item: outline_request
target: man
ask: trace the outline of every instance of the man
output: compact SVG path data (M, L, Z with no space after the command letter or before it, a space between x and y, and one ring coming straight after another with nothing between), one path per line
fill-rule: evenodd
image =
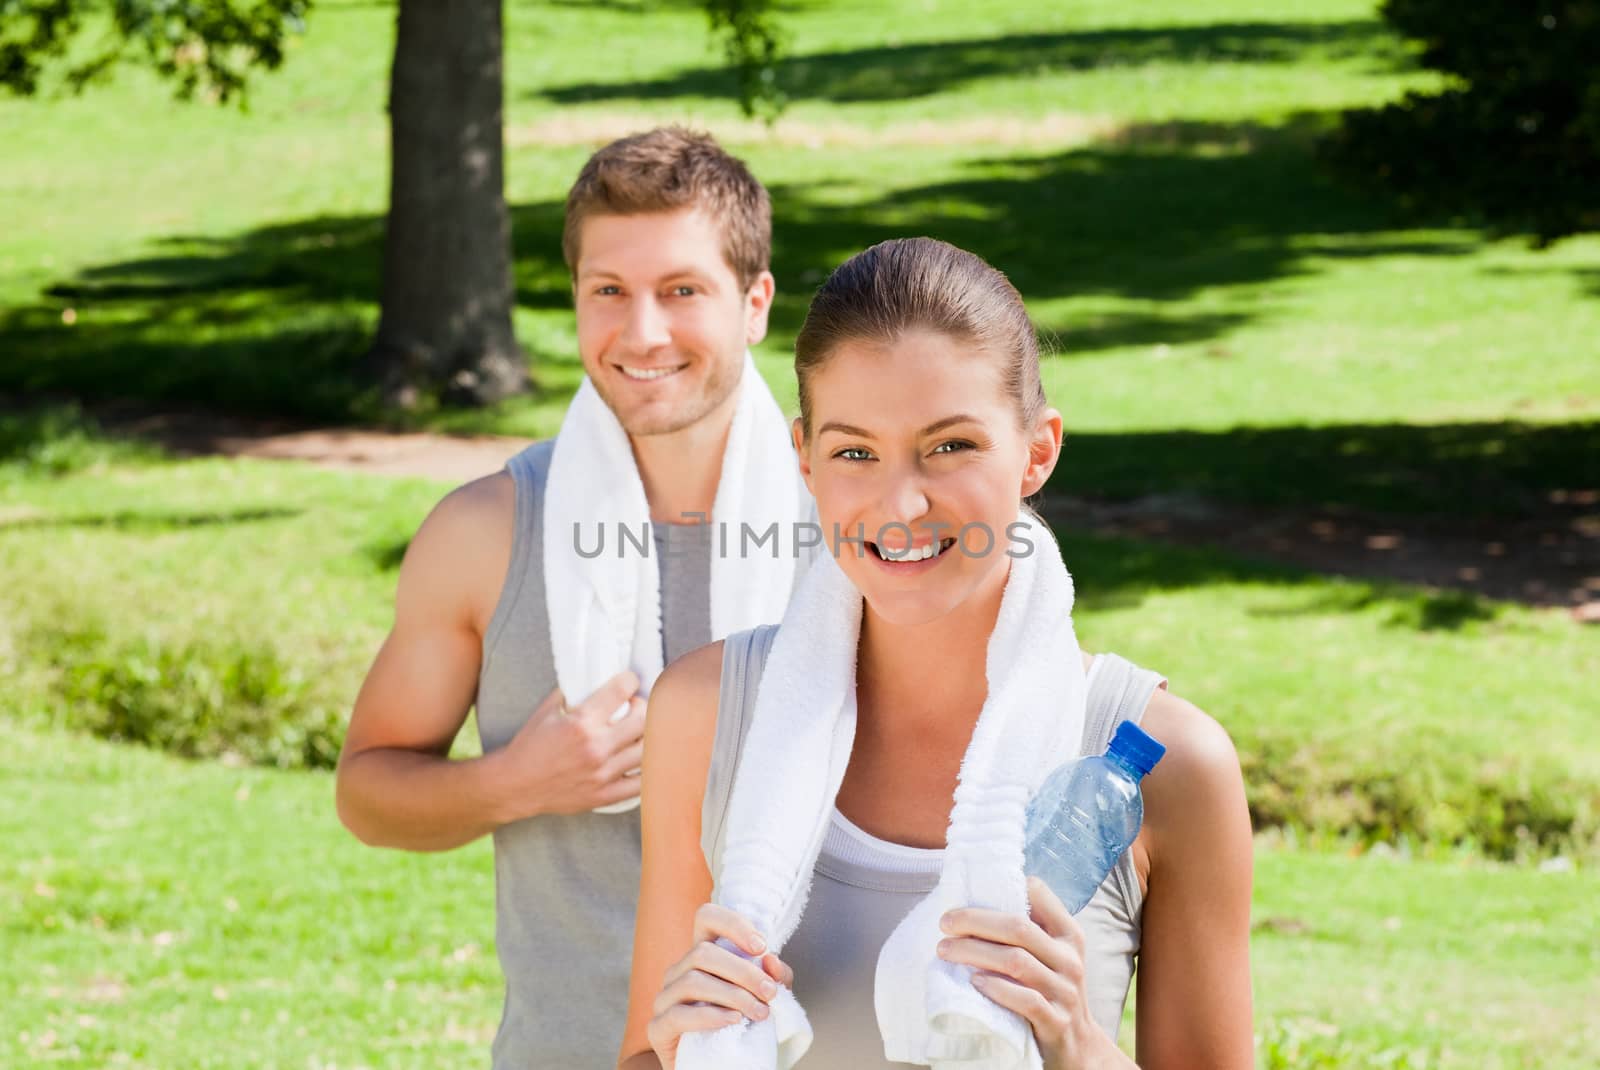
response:
M423 522L400 568L395 622L357 698L337 777L340 819L366 844L418 850L447 850L492 833L496 853L497 943L508 992L493 1052L496 1070L611 1065L623 1025L639 864L638 771L641 762L645 693L664 663L732 630L777 619L799 573L799 521L811 515L782 414L754 369L746 348L764 338L772 297L769 196L744 167L707 137L672 127L622 139L590 158L568 197L563 246L573 280L579 349L587 376L555 440L532 445L498 473L452 491ZM475 704L484 755L466 762L447 759L451 743ZM773 524L796 529L752 551L732 521L762 537Z

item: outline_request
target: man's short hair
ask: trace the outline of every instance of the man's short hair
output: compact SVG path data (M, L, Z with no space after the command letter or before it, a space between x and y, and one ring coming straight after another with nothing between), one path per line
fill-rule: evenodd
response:
M577 273L581 225L591 215L628 215L696 208L723 225L723 256L746 290L769 265L771 246L771 205L768 193L740 160L727 153L710 135L673 125L619 139L599 150L586 163L567 197L563 235L563 252L570 272Z

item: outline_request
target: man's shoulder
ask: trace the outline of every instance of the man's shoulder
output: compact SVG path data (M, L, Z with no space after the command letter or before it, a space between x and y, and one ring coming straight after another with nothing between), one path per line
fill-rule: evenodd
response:
M495 529L514 520L516 500L515 481L509 470L504 469L458 486L443 497L425 520L418 534L419 539L431 528L436 529L450 541L479 538L485 533L484 528Z
M487 623L486 613L496 602L510 564L516 512L516 485L508 471L500 471L468 482L446 494L424 520L406 550L400 578L401 598L409 592L434 592L429 603L454 602L479 628Z
M426 522L449 529L464 528L475 530L486 523L492 530L509 533L516 520L518 487L541 491L547 477L555 440L549 438L533 442L508 460L501 470L475 479L455 488L440 501Z

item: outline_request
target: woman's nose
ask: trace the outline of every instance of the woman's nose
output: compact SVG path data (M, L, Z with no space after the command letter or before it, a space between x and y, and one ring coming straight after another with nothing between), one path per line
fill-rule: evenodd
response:
M929 512L930 504L923 476L916 468L911 467L894 474L885 490L882 505L885 523L903 524L910 528L914 542L921 534L915 524Z

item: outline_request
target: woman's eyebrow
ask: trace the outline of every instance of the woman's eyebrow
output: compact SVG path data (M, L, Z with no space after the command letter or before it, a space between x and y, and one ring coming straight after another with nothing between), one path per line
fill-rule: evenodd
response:
M819 436L828 432L833 431L852 436L871 439L875 437L872 433L864 429L850 425L837 422L829 422L822 425L818 432Z
M958 413L933 422L922 429L918 434L925 436L934 434L944 429L961 423L980 422L975 416L963 413ZM871 439L875 437L872 433L862 428L838 422L831 421L821 425L818 435L833 431L856 437Z
M981 422L974 416L963 413L959 413L944 418L924 427L921 432L923 436L934 434L948 427L967 422Z

